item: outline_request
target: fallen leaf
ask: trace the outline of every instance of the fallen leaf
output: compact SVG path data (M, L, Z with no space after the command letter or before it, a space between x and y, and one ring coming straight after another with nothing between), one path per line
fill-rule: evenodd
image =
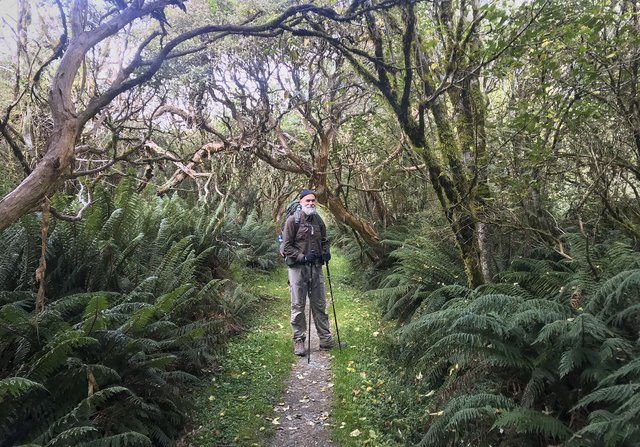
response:
M281 418L277 417L273 419L272 422L273 425L279 425L281 424L279 419Z
M354 430L350 433L351 438L352 437L357 437L361 435L361 433L358 429L356 429Z

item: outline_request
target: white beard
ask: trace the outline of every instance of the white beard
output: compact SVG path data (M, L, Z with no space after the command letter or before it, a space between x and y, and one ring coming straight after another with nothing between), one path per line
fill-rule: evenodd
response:
M303 205L302 210L305 215L312 215L316 213L316 211L315 207L311 206L305 207Z

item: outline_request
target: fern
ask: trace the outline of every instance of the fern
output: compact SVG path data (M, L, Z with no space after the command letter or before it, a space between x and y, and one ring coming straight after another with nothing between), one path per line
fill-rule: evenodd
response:
M480 439L474 439L474 433L468 429L477 425L483 425L487 427L494 422L497 412L513 407L513 403L508 399L500 395L484 393L470 395L463 394L451 399L441 411L434 413L434 421L430 426L428 431L419 444L421 446L446 446L454 442L463 445L473 440L476 445L489 445L490 441L486 438L493 436L488 433Z
M567 426L557 419L542 412L523 408L514 408L501 413L496 420L492 428L500 428L504 429L509 428L513 429L517 433L522 433L540 436L548 440L552 439L562 441L568 439L573 433Z
M45 387L39 383L22 377L11 377L0 380L0 405L1 405L6 396L17 397L33 391L47 391Z
M103 437L103 438L78 444L78 447L137 447L135 446L149 447L153 445L151 441L148 437L136 432L129 432L121 434Z
M37 380L42 380L64 365L68 355L76 349L98 343L97 339L90 337L86 337L82 331L67 331L59 334L44 348L44 354L33 363L28 375Z

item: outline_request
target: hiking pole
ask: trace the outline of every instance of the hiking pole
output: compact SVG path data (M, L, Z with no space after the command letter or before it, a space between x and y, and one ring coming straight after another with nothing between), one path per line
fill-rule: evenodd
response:
M308 294L309 303L308 330L307 334L308 348L308 355L307 353L308 360L308 364L310 363L311 351L311 327L312 309L312 305L311 301L312 299L311 292L312 288L313 270L313 263L308 263L310 271L309 277ZM316 254L312 249L311 254Z
M336 313L331 281L329 267L329 261L326 261L326 265L327 277L329 285L331 300L334 316L334 320L336 329L336 333L338 340L338 344L340 351L342 347L342 345L340 339L339 330Z

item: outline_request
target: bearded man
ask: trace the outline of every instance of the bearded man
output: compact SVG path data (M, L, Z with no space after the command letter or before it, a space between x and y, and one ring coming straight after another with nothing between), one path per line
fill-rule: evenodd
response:
M305 356L306 322L305 310L307 295L309 297L310 306L316 329L320 342L320 349L325 350L339 346L332 338L329 325L329 319L326 309L326 297L322 264L328 262L331 258L325 225L322 219L316 212L316 199L315 192L305 188L299 195L301 209L300 218L298 223L293 215L288 217L285 223L283 231L283 253L287 262L291 301L291 325L293 333L294 347L294 353L299 356Z

